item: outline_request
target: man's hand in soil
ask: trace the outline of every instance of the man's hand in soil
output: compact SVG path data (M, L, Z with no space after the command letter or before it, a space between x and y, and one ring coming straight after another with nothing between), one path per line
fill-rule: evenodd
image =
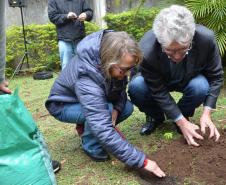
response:
M147 165L143 168L149 172L153 173L154 174L159 177L165 177L166 175L165 174L160 168L155 161L154 161L147 159Z
M220 136L220 134L213 122L212 122L211 118L210 114L211 116L211 110L207 108L204 108L203 114L202 115L200 119L200 123L201 131L204 135L206 131L206 128L209 128L210 132L209 138L211 138L215 137L215 141L217 142L219 140Z
M198 146L200 145L196 142L195 142L194 138L198 139L203 140L203 137L195 131L199 129L199 127L198 126L190 122L185 118L183 116L183 118L177 121L176 124L178 125L182 132L184 137L186 140L188 144L189 145Z
M2 92L7 94L11 94L11 91L8 87L8 82L4 81L0 84L0 91L2 91Z
M116 122L118 115L119 112L115 109L113 109L112 114L112 122L115 127L116 123Z

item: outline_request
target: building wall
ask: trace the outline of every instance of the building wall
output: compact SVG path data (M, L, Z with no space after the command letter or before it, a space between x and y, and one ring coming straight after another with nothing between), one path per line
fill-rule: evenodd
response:
M119 13L120 12L125 11L127 10L138 6L141 0L106 0L107 8L107 12ZM145 4L144 5L145 7L149 7L153 6L153 4L154 0L146 0Z
M24 20L25 24L44 24L48 22L49 22L47 11L47 0L27 0L27 7L24 7L23 10ZM14 7L9 7L9 5L10 4L6 3L6 26L8 27L12 25L21 25L21 17L20 8L18 7L12 8Z

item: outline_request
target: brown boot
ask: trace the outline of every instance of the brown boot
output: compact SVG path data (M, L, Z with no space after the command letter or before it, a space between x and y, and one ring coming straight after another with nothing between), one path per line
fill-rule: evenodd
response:
M80 137L81 137L84 131L84 125L78 124L77 124L75 128L75 129Z

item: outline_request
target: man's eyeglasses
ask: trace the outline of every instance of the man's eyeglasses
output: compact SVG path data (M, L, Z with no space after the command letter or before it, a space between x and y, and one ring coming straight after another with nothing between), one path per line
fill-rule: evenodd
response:
M189 50L191 50L192 46L192 45L191 43L188 47L176 50L169 49L163 48L162 47L162 51L166 53L167 55L171 56L176 54L183 55L184 56L188 54Z

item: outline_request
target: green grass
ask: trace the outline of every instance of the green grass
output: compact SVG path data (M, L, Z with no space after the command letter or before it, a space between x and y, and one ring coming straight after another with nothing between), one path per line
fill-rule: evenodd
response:
M33 77L24 77L14 78L9 87L14 90L17 85L20 89L20 96L25 103L28 109L32 114L38 126L43 134L48 145L51 154L53 158L62 162L62 170L56 175L58 184L61 185L86 184L118 184L135 185L140 183L137 177L137 173L134 172L125 168L123 164L112 156L110 161L102 163L97 163L90 160L82 151L79 137L75 133L74 129L75 125L62 123L50 116L44 106L44 103L48 96L51 87L56 76L53 79L40 81L31 79ZM158 150L161 146L158 141L164 139L166 143L172 141L165 139L164 134L167 133L172 132L174 138L180 137L174 132L172 125L168 122L153 134L149 136L140 136L139 131L142 124L145 120L145 115L135 108L134 114L119 126L120 129L131 143L145 152L149 154ZM213 115L213 119L219 127L224 127L226 120L226 94L224 89L220 97L215 111ZM192 122L198 123L202 107L197 110ZM173 93L173 96L178 100L181 94L177 93Z

